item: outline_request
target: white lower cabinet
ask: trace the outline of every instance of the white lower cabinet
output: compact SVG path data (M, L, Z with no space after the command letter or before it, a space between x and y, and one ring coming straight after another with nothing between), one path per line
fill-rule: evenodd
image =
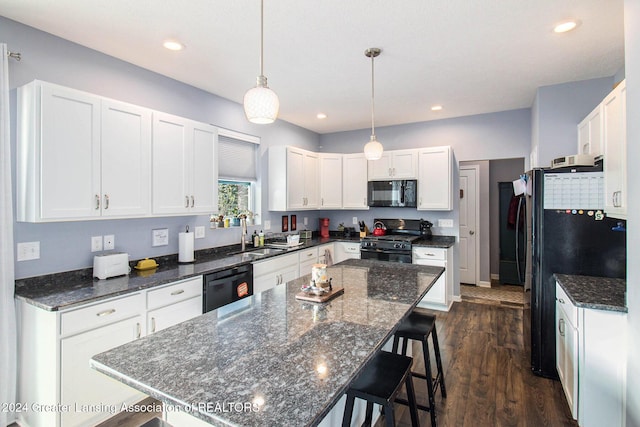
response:
M453 301L453 269L446 266L452 266L452 248L413 247L412 256L412 264L425 265L445 268L445 272L441 275L424 297L417 305L421 307L443 311L449 311Z
M285 284L287 281L295 279L299 276L299 261L298 252L286 255L282 255L266 260L253 263L253 279L254 295L279 285Z
M360 242L340 242L334 242L334 263L338 263L348 259L360 259Z
M80 426L95 425L118 413L123 403L130 404L143 399L145 395L90 368L89 361L92 356L202 314L202 275L179 282L59 312L44 310L17 299L18 324L19 328L18 341L19 366L18 379L18 401L49 405L69 405L58 411L28 411L18 414L20 424L31 427L49 426Z
M311 274L313 266L318 263L318 246L299 251L299 277L309 274Z
M626 382L626 313L620 312L576 307L571 301L560 285L556 283L556 361L559 375L573 416L581 427L602 426L624 426L624 417Z

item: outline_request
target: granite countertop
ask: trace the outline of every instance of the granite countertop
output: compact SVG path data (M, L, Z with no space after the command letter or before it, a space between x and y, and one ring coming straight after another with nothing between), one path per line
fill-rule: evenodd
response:
M454 246L456 241L456 236L433 235L430 239L421 238L412 243L414 246L431 247L444 248L448 248Z
M620 279L577 275L558 274L554 274L555 278L576 307L613 311L627 312L626 301L626 280Z
M92 367L163 402L166 410L186 410L194 416L214 425L270 426L279 425L317 425L341 397L364 364L382 347L398 326L443 272L444 268L366 260L351 259L327 268L335 286L344 285L345 293L323 304L304 302L295 298L302 284L308 281L308 275L239 301L245 303L237 312L227 316L216 310L125 345L94 356L90 362ZM250 411L224 411L237 403L254 405Z
M335 236L328 238L316 238L303 240L303 245L271 255L266 255L257 259L243 254L233 253L241 250L239 245L223 248L215 248L196 251L196 262L192 264L178 264L176 255L156 258L159 265L157 269L149 271L139 271L132 269L129 275L102 280L94 279L90 268L81 270L17 280L15 288L15 297L48 311L56 311L73 308L88 303L147 289L244 264L250 263L328 243L341 241L360 242L360 237L349 237ZM422 246L448 247L446 242L455 242L455 236L433 236L432 240L420 240L415 244ZM247 251L258 248L249 247ZM135 260L129 264L134 265Z

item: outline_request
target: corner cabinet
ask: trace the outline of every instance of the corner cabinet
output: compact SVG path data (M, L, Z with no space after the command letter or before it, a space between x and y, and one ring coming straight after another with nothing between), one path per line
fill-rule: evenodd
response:
M447 146L433 147L420 149L418 153L418 166L419 170L418 177L418 210L439 210L448 211L453 209L453 157L451 147Z
M571 301L562 287L556 283L556 363L559 375L572 415L581 427L602 426L624 426L626 382L626 313L621 312L577 307Z
M605 212L610 216L615 218L626 219L627 215L627 168L626 147L627 143L626 136L626 81L623 80L604 100L602 104L604 131L604 157L603 161L605 194Z
M403 179L416 179L418 175L418 169L417 150L411 149L406 150L402 150L384 151L380 160L368 160L368 180Z
M202 275L149 290L97 302L58 312L44 310L18 299L16 303L19 329L18 340L18 354L20 362L18 377L18 401L50 405L68 405L68 410L58 411L26 411L18 414L20 424L35 427L95 425L114 415L103 408L115 407L118 412L124 404L131 404L144 399L145 395L91 368L88 360L95 355L202 314Z
M150 212L150 183L151 110L101 97L80 91L36 80L18 89L17 174L17 221L38 222L149 216Z
M343 154L342 191L343 209L369 209L367 201L367 171L368 163L363 153L358 153L354 154Z
M153 213L166 215L207 214L217 211L217 178L217 127L164 113L153 112L153 156L152 160L153 200Z
M269 211L275 211L317 209L319 205L319 154L293 147L283 146L269 147L268 159L269 193Z

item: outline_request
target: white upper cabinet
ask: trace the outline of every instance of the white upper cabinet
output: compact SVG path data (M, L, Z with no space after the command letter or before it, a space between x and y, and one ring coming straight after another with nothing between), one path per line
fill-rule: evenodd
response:
M416 179L418 174L418 150L412 149L404 150L385 151L379 160L368 161L368 180L401 179Z
M418 202L417 210L453 210L453 179L452 152L450 146L436 147L424 148L419 150Z
M319 154L293 147L277 146L269 148L268 160L269 164L269 210L276 211L315 209L319 207Z
M595 157L603 154L604 150L603 125L603 104L599 104L578 126L578 154L589 154Z
M343 155L342 191L343 205L344 209L369 209L367 201L367 161L363 153L358 153L354 154L347 154Z
M18 90L17 198L17 221L38 222L119 217L144 216L149 214L150 110L109 100L84 92L40 81L33 81Z
M342 208L343 200L342 188L343 178L343 154L338 154L321 153L320 156L320 174L319 178L320 192L320 201L319 208L324 209L338 209Z
M626 135L626 83L624 79L602 102L604 130L604 157L603 161L605 192L605 212L610 216L626 220L627 212L627 198Z
M217 131L215 127L180 117L154 111L153 118L153 191L153 214L208 214L217 211Z

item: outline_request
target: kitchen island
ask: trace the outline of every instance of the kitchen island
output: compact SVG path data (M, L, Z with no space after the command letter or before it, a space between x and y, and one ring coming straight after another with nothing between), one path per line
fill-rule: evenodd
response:
M244 425L248 426L283 425L318 425L343 395L349 385L366 363L390 338L400 322L422 298L443 272L444 268L354 259L329 267L328 274L333 280L333 286L344 286L345 293L323 304L299 301L295 296L309 276L303 277L243 300L237 311L226 313L216 310L157 333L94 356L90 362L93 368L161 401L168 421L192 417L214 425Z

